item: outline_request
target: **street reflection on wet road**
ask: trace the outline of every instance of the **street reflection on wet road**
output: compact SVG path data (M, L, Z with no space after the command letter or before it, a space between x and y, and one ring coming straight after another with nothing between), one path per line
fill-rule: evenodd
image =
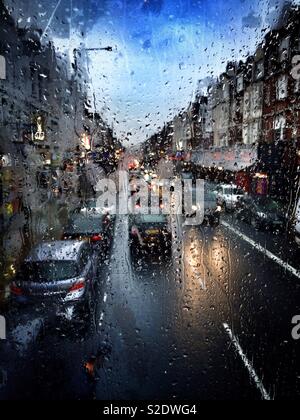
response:
M0 395L10 398L17 394L27 398L168 399L250 399L296 396L299 389L298 343L290 339L292 313L289 308L299 308L299 286L294 278L275 263L252 249L248 244L222 226L184 227L179 217L171 220L173 235L172 255L148 255L142 260L132 254L128 242L128 218L122 215L117 219L113 246L99 272L99 285L94 325L78 329L76 325L71 328L72 323L47 325L45 312L35 319L31 313L17 313L18 323L24 318L26 340L19 334L20 344L16 346L16 334L10 333L10 338L1 351L1 366L8 374L7 386L0 388Z

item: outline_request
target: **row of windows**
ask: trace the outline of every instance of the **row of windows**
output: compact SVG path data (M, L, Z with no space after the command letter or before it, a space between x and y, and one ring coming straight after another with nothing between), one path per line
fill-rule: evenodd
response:
M297 94L300 93L300 80L295 80L293 83L292 92L290 92L289 91L289 81L290 79L288 75L282 75L275 81L276 100L284 100L288 98L289 94L290 93L294 92L293 93ZM265 100L268 105L270 105L272 101L271 92L271 87L269 86L265 94L266 95Z
M288 98L289 92L289 76L287 75L282 75L275 81L276 100L284 100ZM293 93L300 93L300 80L295 80L293 86ZM228 85L224 83L223 88L223 99L229 99ZM265 99L267 104L271 104L271 88L266 89L266 97ZM245 91L245 98L247 104L247 98L249 95L249 93ZM255 86L260 86L258 85L254 85L254 89L255 91ZM237 82L238 84L239 87L239 78Z
M290 37L285 37L281 42L278 48L278 55L275 51L273 55L268 58L268 70L271 74L273 70L274 70L278 63L278 62L283 63L290 59L291 43ZM251 66L248 70L249 79L251 80L253 74L253 81L258 81L262 79L265 74L265 63L263 59L253 64L254 68L253 73ZM241 93L245 88L245 74L243 73L238 75L236 81L236 92ZM294 50L295 54L300 51L300 40L295 40ZM226 83L223 86L223 97L225 100L228 96L229 92L227 92L228 88Z

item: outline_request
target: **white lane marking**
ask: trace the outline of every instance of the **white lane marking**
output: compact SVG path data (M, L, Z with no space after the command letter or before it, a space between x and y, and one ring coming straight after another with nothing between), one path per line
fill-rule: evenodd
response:
M293 275L299 279L300 279L300 271L295 268L289 264L285 262L262 246L254 241L244 234L238 230L234 228L226 222L222 221L221 224L229 230L236 234L238 236L253 247L278 264Z
M104 295L103 302L106 303L108 296L106 292Z
M248 371L251 378L253 380L263 399L264 400L271 401L272 399L271 397L266 390L262 382L257 375L253 366L243 351L240 345L238 340L233 333L228 324L224 323L223 326L230 339L236 350L241 358L244 365Z

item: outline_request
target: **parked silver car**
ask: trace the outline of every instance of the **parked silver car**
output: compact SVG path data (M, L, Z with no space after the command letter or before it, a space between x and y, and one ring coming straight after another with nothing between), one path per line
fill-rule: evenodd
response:
M10 286L11 296L16 302L24 304L33 304L42 303L49 306L53 304L64 307L72 305L76 310L86 311L91 309L93 297L93 292L97 276L97 257L89 243L76 241L58 241L43 243L34 248L21 266L14 280Z

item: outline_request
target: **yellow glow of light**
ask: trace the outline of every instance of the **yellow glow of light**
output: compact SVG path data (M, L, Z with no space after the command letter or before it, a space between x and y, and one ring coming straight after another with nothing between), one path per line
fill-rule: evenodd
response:
M82 134L81 139L81 143L84 148L88 151L91 150L91 145L90 136L86 134Z
M261 179L266 179L269 177L265 174L261 173L256 173L255 177Z

